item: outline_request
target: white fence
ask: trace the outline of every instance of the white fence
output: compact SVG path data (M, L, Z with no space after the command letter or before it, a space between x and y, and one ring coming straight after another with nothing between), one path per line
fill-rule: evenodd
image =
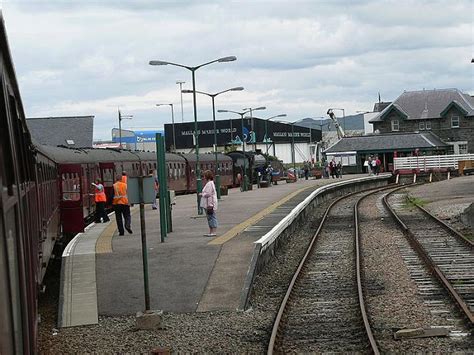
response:
M415 169L426 170L436 168L458 168L458 161L467 160L474 160L474 154L462 154L458 155L448 155L426 156L405 157L401 158L394 158L394 170L405 169Z

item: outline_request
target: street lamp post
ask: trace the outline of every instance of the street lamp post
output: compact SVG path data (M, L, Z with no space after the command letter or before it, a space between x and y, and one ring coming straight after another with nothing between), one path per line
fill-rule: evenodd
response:
M254 108L244 108L243 111L248 111L250 113L251 123L251 128L253 133L255 134L254 122L253 113ZM253 142L254 148L254 152L256 149L256 139L254 143Z
M268 157L268 139L269 141L268 134L268 121L274 118L284 117L288 116L285 114L279 114L265 119L265 142L266 152L265 157L266 161L268 160L267 155Z
M233 113L237 114L241 116L241 120L242 140L242 144L244 159L243 174L244 172L243 181L243 191L247 191L248 178L247 176L246 161L247 159L245 151L244 127L244 115L250 112L250 111L239 112L230 110L218 110L219 113ZM263 110L267 108L265 107L260 107L253 109L254 110Z
M235 61L237 58L234 56L227 56L229 57L224 57L196 66L192 67L170 62L157 60L153 60L148 63L151 65L170 65L184 68L190 70L192 74L193 105L194 121L194 133L196 152L196 184L197 206L198 214L204 214L200 206L200 195L199 195L202 191L202 184L200 168L199 163L199 153L198 128L197 113L196 96L195 73L198 69L202 67L213 63L220 62L226 62Z
M118 109L119 128L119 148L122 149L122 138L121 125L121 121L124 119L132 119L133 117L133 115L122 115L120 109Z
M221 94L232 91L241 91L245 89L242 87L235 87L216 93L212 94L200 91L195 92L201 94L211 97L212 102L213 116L214 141L215 166L216 187L217 193L217 198L219 199L221 198L220 183L220 169L218 168L217 147L217 131L216 127L215 104L215 97ZM182 90L182 93L193 93L193 90Z
M175 131L174 113L174 104L170 103L168 104L156 104L156 107L169 105L171 107L172 121L172 133L173 147L171 151L174 152L176 151Z
M178 80L177 79L176 84L179 84L180 88L181 102L181 108L182 124L184 121L183 104L182 85L186 82L185 81Z

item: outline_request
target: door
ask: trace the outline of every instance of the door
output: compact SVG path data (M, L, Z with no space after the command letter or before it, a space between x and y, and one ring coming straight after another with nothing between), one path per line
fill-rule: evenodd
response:
M83 179L81 165L75 164L65 164L59 166L59 175L61 180L60 185L60 195L61 221L64 233L76 233L83 232L85 227L83 215L83 203L82 198L83 192L83 188L81 183Z

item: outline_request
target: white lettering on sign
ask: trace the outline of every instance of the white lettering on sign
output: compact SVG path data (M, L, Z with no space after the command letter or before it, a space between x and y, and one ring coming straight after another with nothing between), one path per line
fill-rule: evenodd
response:
M214 129L210 129L208 130L198 130L198 134L201 135L213 135L214 133ZM216 129L216 134L225 133L229 133L231 132L230 128L223 128L221 129ZM192 136L194 135L194 131L181 131L181 135L186 136ZM235 133L237 130L238 129L234 128L231 131Z

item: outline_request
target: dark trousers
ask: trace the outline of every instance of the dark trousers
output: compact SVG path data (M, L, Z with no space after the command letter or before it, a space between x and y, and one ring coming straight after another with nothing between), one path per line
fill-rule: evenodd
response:
M119 233L119 234L123 235L124 234L124 230L123 219L125 220L125 228L130 229L131 229L131 223L130 206L128 205L120 204L116 204L115 206L114 204L114 209L115 213L117 226Z
M95 221L96 223L100 223L101 221L101 217L103 220L103 222L107 222L110 220L105 210L105 202L96 202Z

